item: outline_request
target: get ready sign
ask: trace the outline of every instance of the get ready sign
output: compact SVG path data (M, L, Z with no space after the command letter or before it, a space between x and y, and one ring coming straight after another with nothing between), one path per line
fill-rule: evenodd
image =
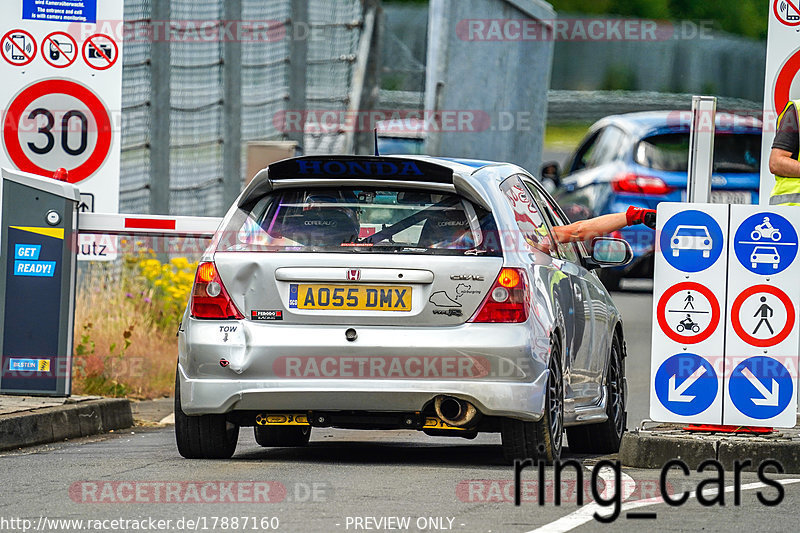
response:
M83 197L92 199L81 209L107 213L118 213L121 135L122 28L123 1L71 0L7 0L0 4L0 73L4 82L0 86L0 100L3 104L3 129L0 165L49 177L59 168L67 168L69 181L78 185ZM97 257L81 253L79 259L114 259L111 255Z

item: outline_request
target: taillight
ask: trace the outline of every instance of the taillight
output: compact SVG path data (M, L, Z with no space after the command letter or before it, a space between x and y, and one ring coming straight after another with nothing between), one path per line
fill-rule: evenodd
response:
M663 195L671 192L675 189L666 184L662 179L656 177L642 176L630 173L616 176L611 182L612 189L616 192L641 194L648 195Z
M191 302L191 315L196 318L209 319L244 319L243 315L238 310L228 294L213 262L206 262L199 265L196 273Z
M509 268L503 268L494 283L490 291L475 314L469 321L475 323L520 323L526 321L529 313L529 301L525 271L521 269Z

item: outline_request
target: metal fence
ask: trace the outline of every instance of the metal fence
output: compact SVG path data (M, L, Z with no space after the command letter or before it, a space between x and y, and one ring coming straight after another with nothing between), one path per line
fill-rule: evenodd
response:
M296 138L308 153L341 149L341 130L304 136L304 132L287 132L278 119L283 111L311 109L346 111L350 102L352 73L356 62L364 15L363 0L125 0L126 33L123 66L122 152L120 206L122 212L220 216L243 181L244 144L249 141ZM150 32L151 38L139 38L142 28L168 28Z

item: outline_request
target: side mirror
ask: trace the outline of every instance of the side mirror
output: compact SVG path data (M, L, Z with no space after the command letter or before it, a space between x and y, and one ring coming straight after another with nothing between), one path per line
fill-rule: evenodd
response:
M593 240L592 259L593 267L598 268L627 265L633 258L633 252L631 246L626 240L606 237L598 237Z

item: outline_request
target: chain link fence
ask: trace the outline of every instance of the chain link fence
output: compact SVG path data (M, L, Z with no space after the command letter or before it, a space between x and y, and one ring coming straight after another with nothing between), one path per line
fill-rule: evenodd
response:
M226 181L235 180L234 188L241 186L245 142L286 139L288 135L279 119L285 111L313 109L345 111L350 103L352 69L356 62L364 13L361 0L308 0L298 12L296 0L235 0L237 20L230 20L231 0L125 0L126 35L123 64L122 152L120 195L120 212L153 213L156 196L166 191L169 201L159 200L169 214L220 216L232 199L226 197ZM342 150L341 131L328 131L299 136L306 154ZM239 162L225 157L226 144L241 138ZM293 46L304 46L305 65L291 64ZM166 73L170 83L167 91L154 91L154 78ZM292 87L293 69L304 69L305 87ZM158 144L158 130L168 124L168 149ZM159 152L168 159L167 171L154 171ZM226 46L237 55L226 63ZM150 28L150 38L140 38L142 28ZM306 95L296 108L295 94ZM153 109L168 109L168 119ZM169 13L167 21L157 18L163 12ZM169 98L169 106L165 106L157 98ZM306 20L292 20L299 11Z

